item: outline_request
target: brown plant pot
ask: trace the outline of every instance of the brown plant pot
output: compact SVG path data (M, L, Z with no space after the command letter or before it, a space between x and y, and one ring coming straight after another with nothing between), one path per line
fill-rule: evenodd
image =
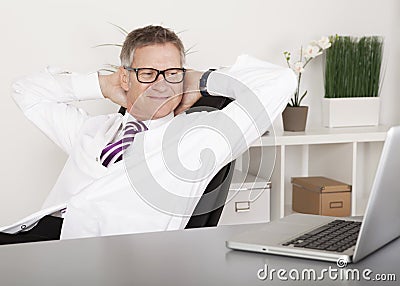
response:
M304 106L296 107L287 106L284 111L283 110L282 116L284 131L304 131L306 126L307 117L308 111L308 106Z

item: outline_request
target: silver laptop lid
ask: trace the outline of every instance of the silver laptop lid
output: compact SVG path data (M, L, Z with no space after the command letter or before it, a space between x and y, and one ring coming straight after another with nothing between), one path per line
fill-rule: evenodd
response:
M358 239L357 245L353 257L353 261L357 262L374 251L396 238L400 236L400 126L396 126L391 128L388 132L379 163L371 191L363 222Z

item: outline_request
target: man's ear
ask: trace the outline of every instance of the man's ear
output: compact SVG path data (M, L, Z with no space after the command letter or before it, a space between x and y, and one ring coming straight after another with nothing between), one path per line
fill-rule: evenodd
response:
M122 89L127 92L129 89L129 84L130 86L129 79L129 71L125 70L122 66L120 67L119 68L120 80L120 84Z

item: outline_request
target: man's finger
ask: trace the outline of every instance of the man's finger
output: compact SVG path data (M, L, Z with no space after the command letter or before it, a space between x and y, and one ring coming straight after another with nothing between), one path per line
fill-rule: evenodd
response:
M187 110L189 107L188 105L179 105L174 111L175 116Z

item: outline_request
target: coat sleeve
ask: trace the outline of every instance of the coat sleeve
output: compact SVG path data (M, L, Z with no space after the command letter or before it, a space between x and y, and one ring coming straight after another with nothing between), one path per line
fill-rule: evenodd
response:
M95 99L102 99L103 97L99 86L97 73L86 75L73 74L59 69L49 67L39 73L19 79L13 85L13 90L12 97L27 118L31 121L44 133L64 151L69 154L79 131L85 121L89 116L84 110L71 104L71 102L76 101Z
M221 125L221 131L228 140L230 160L236 159L242 153L271 127L275 119L281 114L295 91L297 81L294 73L291 69L281 67L246 55L238 57L236 62L232 67L211 73L208 79L207 86L208 92L214 95L222 95L236 99L222 110L209 114L209 118L210 122L223 122Z

